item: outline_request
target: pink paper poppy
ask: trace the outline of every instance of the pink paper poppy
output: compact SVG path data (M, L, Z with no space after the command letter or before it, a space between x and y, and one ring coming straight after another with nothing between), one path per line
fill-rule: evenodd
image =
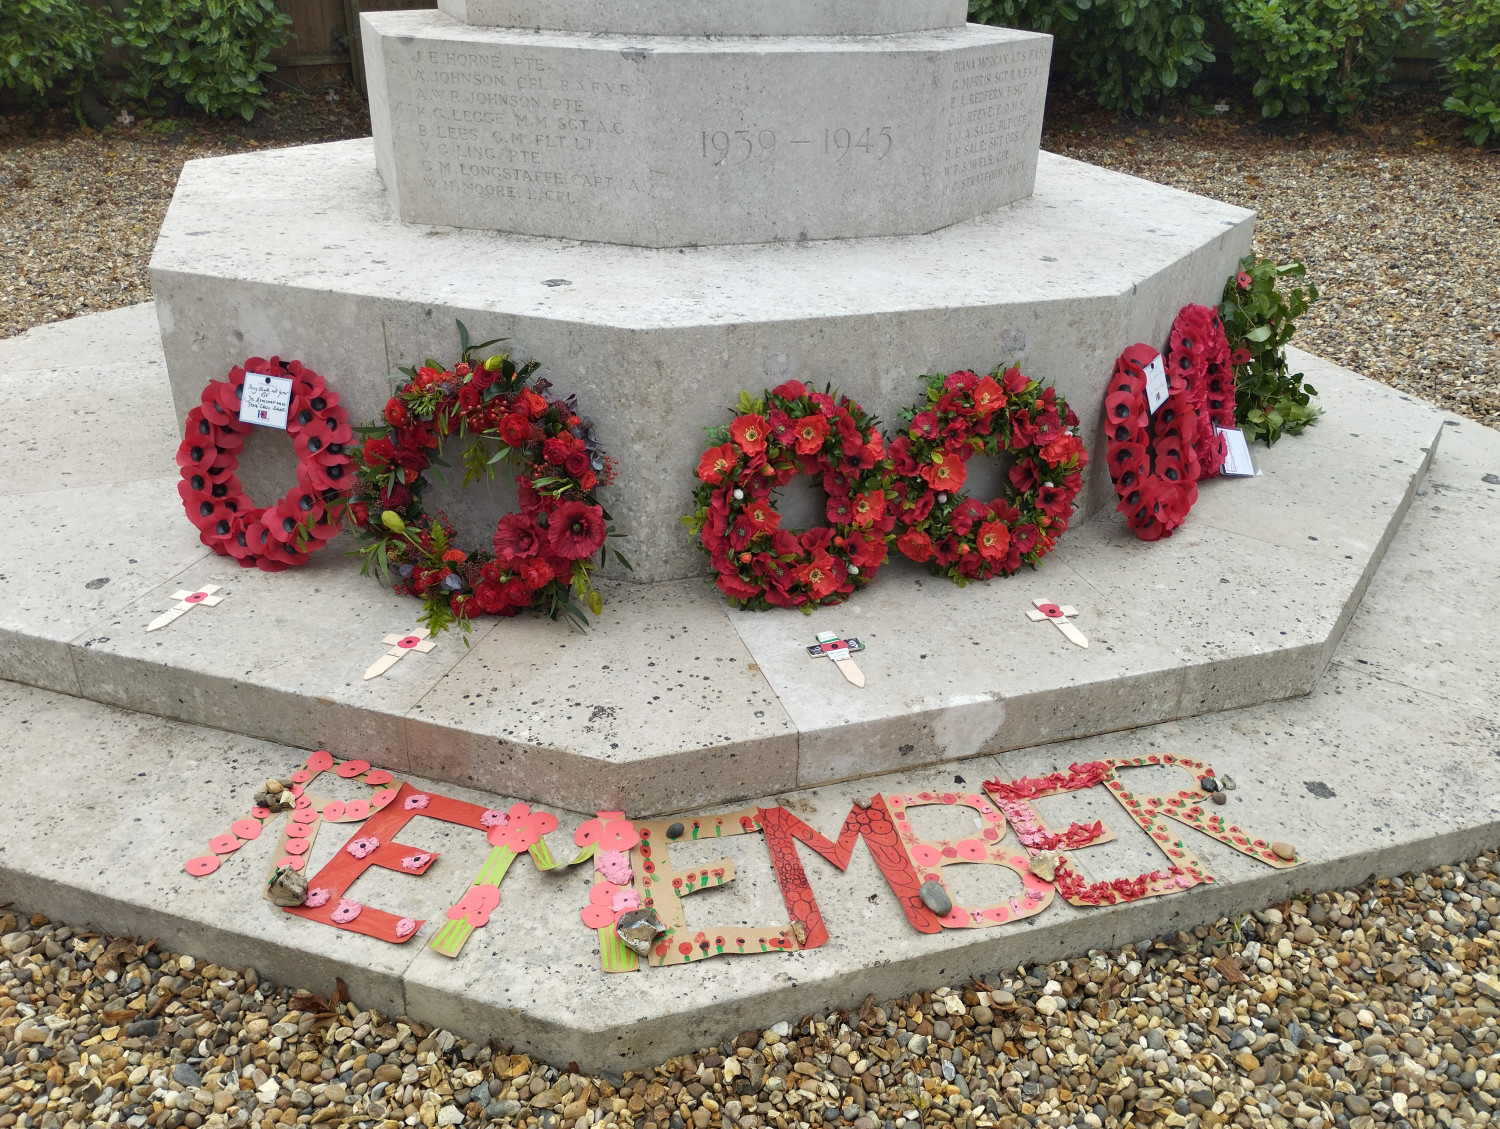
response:
M620 851L602 851L595 855L595 870L602 874L611 883L616 886L624 886L631 882L634 874L627 853Z
M370 836L355 839L348 843L345 849L350 854L357 859L364 859L374 852L380 844L378 837Z
M340 899L336 907L331 913L331 921L340 924L346 924L351 922L359 916L363 908L361 904L349 899Z
M599 851L627 851L639 843L639 836L632 821L625 819L623 812L599 811L596 818L583 823L574 834L575 844L581 847L595 845Z
M546 834L556 829L558 822L555 816L541 811L533 812L528 804L516 803L507 811L507 825L489 829L487 838L492 846L507 846L518 855L532 847Z
M488 924L490 917L500 901L500 892L498 887L491 885L475 885L470 887L462 899L445 912L449 920L466 920L473 928L481 928Z
M401 858L401 865L405 870L414 872L419 871L431 860L432 854L424 852L419 852L415 854Z
M505 826L508 821L507 817L504 813L494 809L488 809L481 814L479 821L482 827L488 828L501 827Z
M428 806L430 797L424 794L415 794L407 796L403 804L403 808L408 811L425 809Z
M607 882L598 882L591 888L590 903L581 912L581 918L589 928L600 929L617 922L621 914L640 907L640 894L633 889L621 890Z
M417 929L418 925L416 921L408 917L404 917L397 922L394 928L395 935L400 939L404 939L412 935Z
M311 888L304 899L304 905L314 909L326 904L331 899L331 892L325 888Z

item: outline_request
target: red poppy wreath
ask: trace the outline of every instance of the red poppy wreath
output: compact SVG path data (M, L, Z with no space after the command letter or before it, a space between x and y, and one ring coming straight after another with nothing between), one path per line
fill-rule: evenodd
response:
M200 540L218 554L236 557L241 566L275 572L301 564L339 532L343 508L353 480L351 459L344 448L354 437L346 413L320 376L297 361L253 357L232 369L225 381L211 381L202 392L200 405L189 411L177 457L182 479L178 487L187 515L200 531ZM289 377L294 381L286 426L299 459L296 470L297 485L272 507L256 507L237 478L238 456L245 437L255 425L239 420L246 373Z
M1048 553L1068 525L1089 456L1076 432L1078 418L1052 387L1044 388L1014 367L984 376L968 371L928 376L924 402L903 412L909 422L906 432L892 442L889 453L899 479L894 484L900 507L896 547L907 557L959 583L1015 573L1023 563L1035 564ZM1002 496L984 503L964 493L968 460L976 455L1012 459Z
M606 536L615 536L609 516L591 492L615 479L614 464L597 445L592 424L580 417L576 399L554 397L546 380L530 380L539 363L530 360L518 368L505 353L479 360L474 354L495 341L470 346L466 328L459 322L462 359L449 369L432 362L401 370L408 377L384 408L385 425L359 429L369 436L359 451L358 484L348 513L366 543L357 552L365 558L364 572L378 574L399 592L424 599L423 621L433 634L484 613L511 617L530 607L586 624L575 595L597 615L603 601L591 574L604 561ZM437 448L447 436L470 440L461 455L465 485L494 475L497 463L508 462L515 471L521 510L502 516L491 538L492 551L457 547L457 532L445 515L427 516L422 497Z
M1197 498L1198 458L1195 448L1199 424L1187 397L1185 378L1169 373L1169 395L1153 416L1148 409L1146 393L1146 368L1159 357L1156 350L1141 343L1128 347L1117 360L1105 401L1106 461L1119 501L1117 509L1124 514L1130 527L1141 540L1154 541L1169 535L1182 524Z
M1171 329L1166 363L1169 376L1181 381L1186 399L1196 418L1196 435L1193 446L1198 460L1198 480L1218 476L1227 455L1227 445L1215 427L1235 427L1235 386L1226 334L1217 311L1211 307L1190 304L1180 311Z
M743 392L730 426L708 429L713 444L699 462L695 512L683 519L710 559L720 588L733 606L758 610L836 604L871 581L888 554L887 543L895 524L890 472L881 431L857 403L833 393L812 391L798 381L788 381L756 400ZM819 477L827 498L827 524L800 532L783 528L772 493L801 474Z

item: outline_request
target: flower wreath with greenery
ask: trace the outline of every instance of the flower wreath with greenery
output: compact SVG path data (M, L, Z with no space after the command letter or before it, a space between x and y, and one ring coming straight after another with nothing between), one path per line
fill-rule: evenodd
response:
M385 424L358 429L368 436L356 454L358 484L349 507L350 520L366 543L354 552L364 558L364 571L425 602L422 620L433 634L482 614L513 616L530 607L584 626L587 621L575 597L597 616L603 599L592 580L594 570L606 560L606 537L619 536L591 492L614 481L615 464L597 445L592 424L581 417L575 397L556 399L545 380L532 380L538 361L518 365L503 352L478 361L476 354L501 339L471 345L466 327L459 321L461 360L447 369L434 361L400 370L405 378L384 408ZM457 532L444 514L427 515L423 502L428 467L440 462L435 452L446 437L468 441L461 454L464 486L495 475L497 463L507 462L515 471L521 509L502 516L492 536L492 551L456 547Z
M1146 393L1146 370L1160 355L1148 345L1138 344L1128 347L1117 360L1105 400L1106 462L1119 500L1117 507L1139 539L1150 542L1172 534L1183 522L1197 498L1198 460L1195 448L1199 421L1187 399L1185 377L1168 369L1169 395L1153 416L1149 411Z
M959 584L1015 573L1023 563L1034 565L1051 550L1068 525L1089 456L1077 434L1078 416L1054 390L1012 368L982 376L970 371L925 376L925 400L903 410L908 429L891 443L889 454L898 477L894 487L900 506L896 546L906 557ZM1004 454L1012 460L1002 496L985 503L963 492L969 459L981 454L997 460Z
M829 390L814 392L798 381L787 381L757 400L742 392L731 424L707 429L712 445L699 462L694 512L682 519L710 558L718 586L733 606L762 611L773 606L803 608L837 604L871 581L885 560L896 518L890 468L880 427L858 404ZM772 493L802 474L819 477L827 498L827 524L802 531L784 529Z
M1318 420L1324 411L1310 403L1317 390L1305 382L1302 372L1291 372L1284 348L1296 331L1296 322L1320 296L1317 286L1306 281L1306 269L1300 261L1279 265L1269 259L1258 259L1252 254L1241 260L1239 272L1227 279L1219 309L1231 353L1236 389L1236 417L1248 440L1260 439L1270 447L1284 434L1298 435Z
M176 460L182 476L178 488L188 517L199 530L201 542L219 555L233 556L241 566L274 573L303 563L338 534L353 478L351 458L344 448L354 437L346 412L318 374L296 361L252 357L230 371L226 380L211 380L201 393L200 404L189 412ZM286 429L298 454L297 484L272 506L258 508L246 493L237 476L239 450L255 425L239 419L246 373L290 378L293 382Z

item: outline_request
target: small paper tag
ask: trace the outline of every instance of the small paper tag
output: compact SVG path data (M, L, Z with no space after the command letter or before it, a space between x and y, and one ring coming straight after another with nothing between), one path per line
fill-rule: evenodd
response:
M1145 369L1146 381L1146 393L1149 414L1154 414L1168 398L1169 388L1163 357L1159 353Z
M1224 476L1245 477L1256 476L1259 472L1255 468L1247 442L1242 431L1238 428L1230 429L1216 426L1216 431L1225 441L1228 452L1221 471Z
M255 373L246 373L239 419L246 423L286 430L293 384L292 378Z

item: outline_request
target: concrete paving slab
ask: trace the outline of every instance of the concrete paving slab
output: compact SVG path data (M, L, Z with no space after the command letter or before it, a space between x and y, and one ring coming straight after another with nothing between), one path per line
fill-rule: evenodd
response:
M1053 558L1036 574L962 588L900 558L885 566L876 582L845 604L809 618L796 612L732 613L729 619L800 730L799 782L803 786L1063 739L1074 735L1156 722L1177 716L1184 668L1169 648L1150 634L1141 634L1124 608L1103 598L1067 564ZM830 661L809 659L806 649L820 629L859 637L867 649L854 658L867 680L865 689L851 687ZM1090 648L1078 650L1050 624L1035 624L1024 615L1034 596L1077 605ZM1084 525L1068 537L1089 535Z
M13 369L0 360L0 393L8 407L0 424L0 478L9 496L169 476L176 481L175 453L180 437L158 342L153 354L118 363L69 368ZM124 444L118 439L124 423L133 441Z
M582 810L619 809L632 802L653 813L796 786L799 731L734 631L729 614L707 582L690 580L644 586L604 582L605 610L585 634L539 618L503 622L454 667L409 713L412 770L444 779L528 796L569 795L571 805Z
M132 602L170 576L211 555L183 517L173 477L27 493L10 499L5 514L11 529L27 531L8 540L4 570L0 575L0 676L69 693L81 692L69 652L69 643L85 649L94 637L89 629L102 617Z
M139 356L160 357L160 329L157 323L155 302L148 302L35 326L18 336L0 340L0 369L9 372L53 369L81 363L123 363Z
M89 627L90 640L74 652L80 683L94 700L255 736L268 736L304 748L328 747L402 772L408 769L405 715L467 652L461 632L444 633L431 653L410 652L379 678L364 680L364 672L389 649L382 639L418 629L420 604L359 573L342 555L340 538L297 570L295 577L240 568L235 560L211 555ZM195 609L164 628L147 634L146 626L172 604L171 592L210 583L220 584L223 604ZM469 643L481 642L497 624L482 618L473 624Z

